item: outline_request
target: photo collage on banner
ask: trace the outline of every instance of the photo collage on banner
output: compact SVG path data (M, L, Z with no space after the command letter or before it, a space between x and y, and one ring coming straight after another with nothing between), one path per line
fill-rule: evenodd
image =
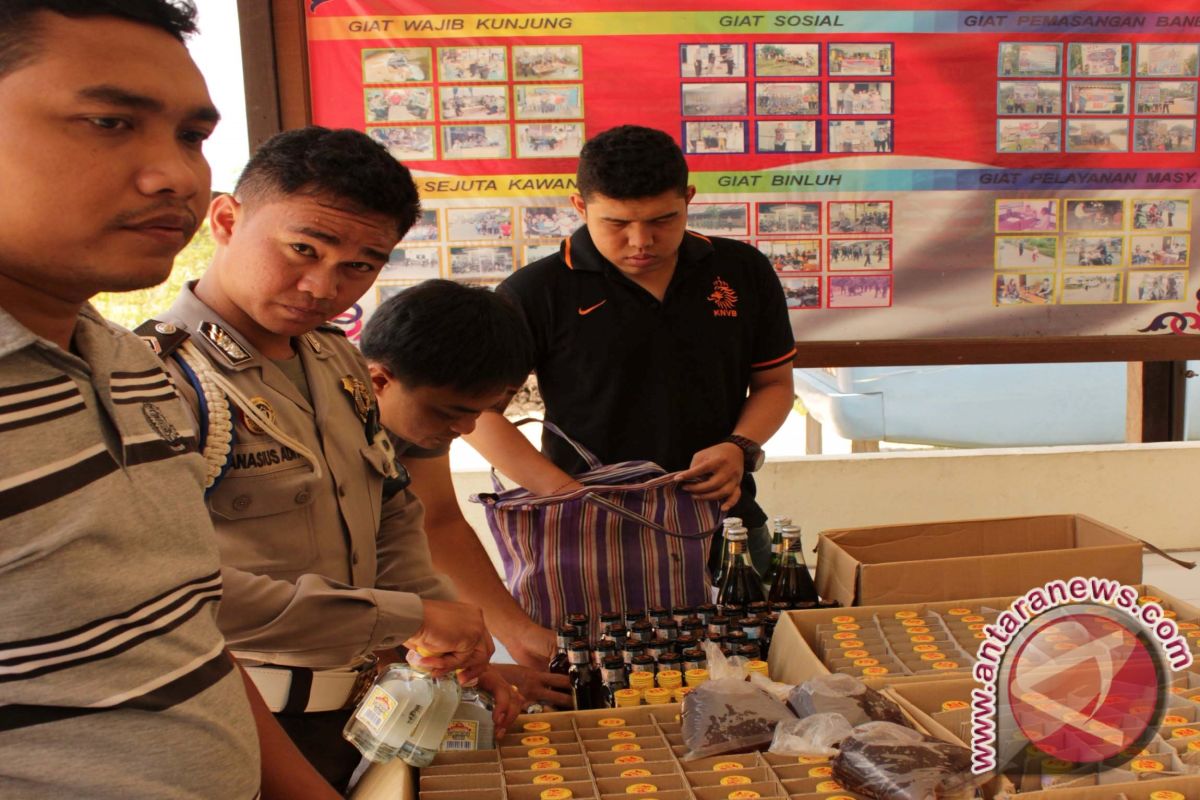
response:
M695 191L687 222L696 233L738 239L760 250L780 279L797 340L817 341L1159 335L1159 318L1195 313L1200 287L1191 241L1200 202L1200 19L1189 0L1161 0L1151 9L1127 0L1063 0L1050 11L1035 0L1013 0L1002 13L955 9L925 0L894 6L843 4L835 11L779 10L751 0L731 0L716 10L695 0L593 1L583 11L548 8L555 4L462 0L450 6L430 0L327 0L305 11L312 122L364 130L412 170L422 196L422 218L403 240L358 312L366 318L379 299L424 279L439 277L492 287L527 264L554 254L582 221L571 204L579 150L590 136L624 123L670 132L685 153Z
M1149 153L1196 152L1198 66L1200 62L1200 43L1073 42L1063 43L1009 42L1000 44L998 66L996 147L1000 153L1051 152L1088 153L1143 152Z
M997 305L1100 304L1175 302L1186 300L1190 258L1191 200L1180 196L1125 200L1120 198L1010 199L995 201L995 301Z

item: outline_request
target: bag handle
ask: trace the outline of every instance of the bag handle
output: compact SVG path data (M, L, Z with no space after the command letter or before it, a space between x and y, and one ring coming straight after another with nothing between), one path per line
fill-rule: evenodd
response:
M587 464L587 471L598 469L603 465L599 459L585 447L568 436L559 428L551 422L530 417L525 417L513 423L514 427L520 427L528 423L541 423L545 429L567 442ZM490 476L494 490L499 494L507 489L500 480L495 467L491 467Z
M530 423L540 422L544 428L567 442L586 463L589 471L600 468L602 464L600 460L585 447L568 436L552 422L527 417L512 423L517 427Z
M590 492L582 498L584 502L594 504L644 527L649 528L655 531L668 536L687 540L698 539L709 535L714 531L706 531L699 534L687 534L674 532L652 521L646 517L598 495L594 492Z

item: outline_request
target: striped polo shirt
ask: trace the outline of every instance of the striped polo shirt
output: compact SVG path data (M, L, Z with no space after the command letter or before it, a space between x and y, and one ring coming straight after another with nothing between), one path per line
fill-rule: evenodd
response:
M241 678L231 664L215 622L221 584L215 540L202 497L202 459L194 453L194 434L171 384L150 349L133 334L112 326L88 306L79 315L70 354L34 334L0 308L0 648L0 798L255 798L259 787L258 743Z

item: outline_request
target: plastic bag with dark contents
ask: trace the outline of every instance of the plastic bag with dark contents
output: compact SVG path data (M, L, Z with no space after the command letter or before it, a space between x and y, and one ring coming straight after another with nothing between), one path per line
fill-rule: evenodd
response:
M788 707L763 690L743 680L727 678L707 681L683 697L681 714L682 736L690 751L682 757L684 761L715 755L763 748L772 741L775 728L781 721L795 719Z
M868 722L855 728L854 733L841 742L838 755L833 759L833 777L847 790L877 800L944 800L975 797L976 778L971 771L971 752L966 748L926 736L912 729L886 722Z
M836 754L838 744L853 733L852 727L842 715L833 713L813 714L803 719L786 720L779 723L775 730L772 742L768 750L772 753L791 756L822 756L829 757Z
M788 697L788 705L797 716L802 718L819 713L841 713L853 727L871 721L885 721L911 727L898 705L852 676L843 674L830 674L811 679L795 688Z

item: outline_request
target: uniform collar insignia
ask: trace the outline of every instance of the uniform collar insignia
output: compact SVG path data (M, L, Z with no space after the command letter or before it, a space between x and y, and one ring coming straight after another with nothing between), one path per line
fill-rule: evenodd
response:
M372 410L373 402L371 391L364 381L348 374L341 378L342 389L349 395L353 402L356 413L364 424L367 422L369 412Z
M210 321L203 321L199 327L199 333L216 348L231 366L237 366L247 361L251 360L252 356L225 330L219 325Z
M323 348L317 336L313 332L304 333L302 337L309 346L315 353L320 354L322 353Z

